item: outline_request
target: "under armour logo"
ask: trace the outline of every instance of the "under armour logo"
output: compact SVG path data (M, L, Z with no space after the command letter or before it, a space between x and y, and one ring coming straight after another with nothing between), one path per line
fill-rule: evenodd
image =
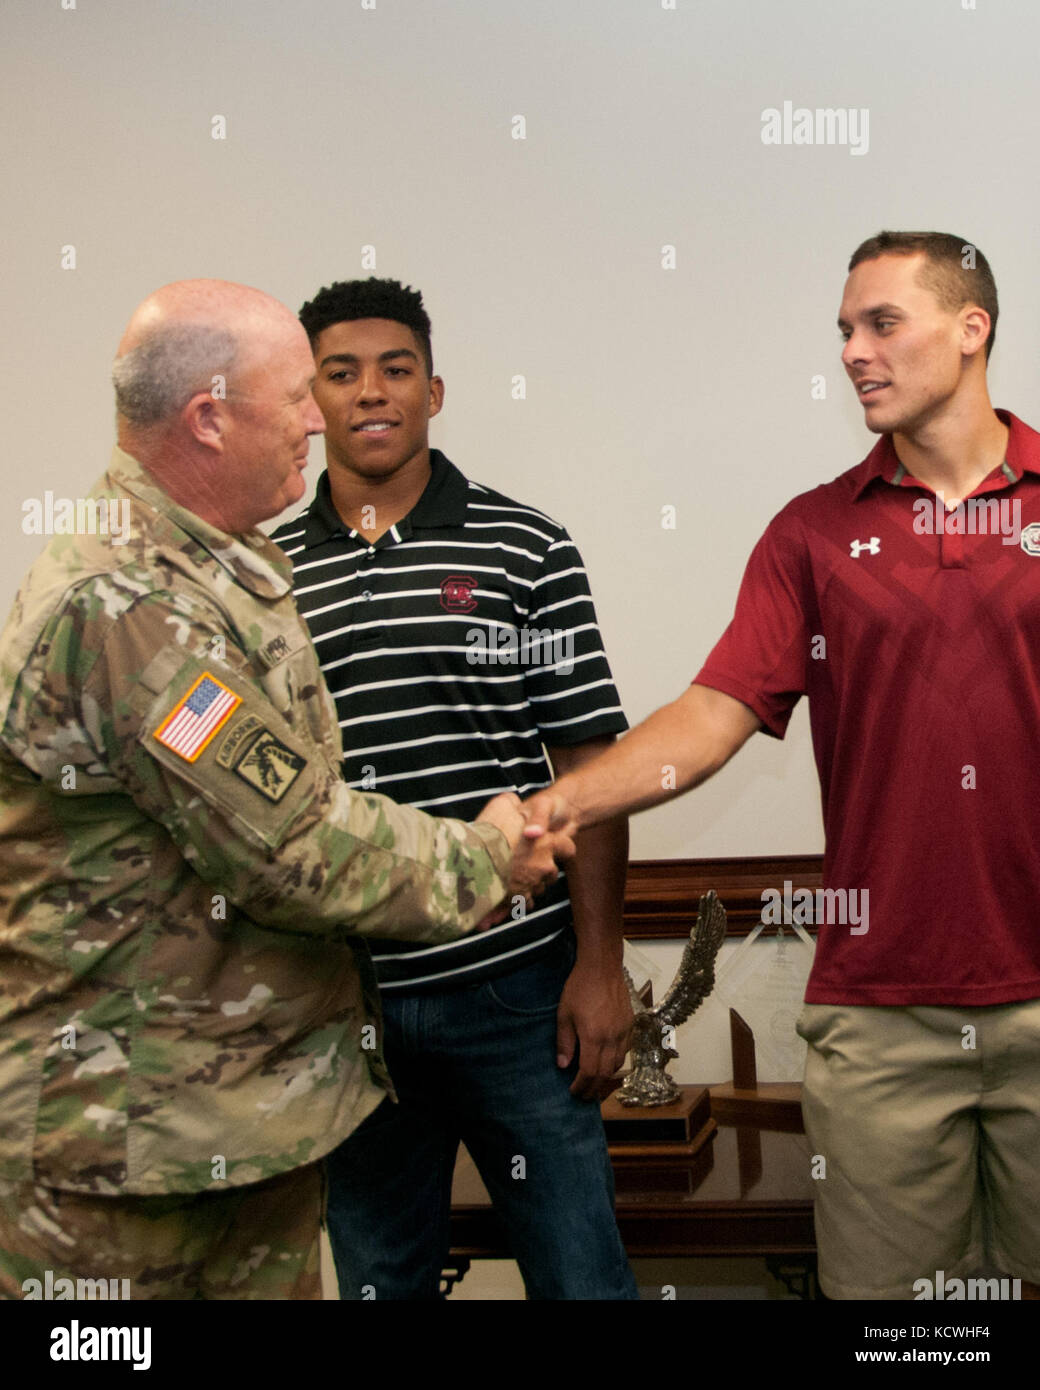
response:
M874 536L867 542L863 542L857 539L850 542L850 552L852 558L859 558L861 552L866 551L872 555L877 555L880 551L880 538Z

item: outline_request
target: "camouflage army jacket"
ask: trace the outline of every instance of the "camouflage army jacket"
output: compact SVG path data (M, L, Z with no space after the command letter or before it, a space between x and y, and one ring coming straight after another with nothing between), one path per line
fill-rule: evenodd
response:
M127 534L56 535L28 574L0 640L0 1178L103 1194L195 1191L258 1181L319 1158L346 1137L391 1089L380 1054L378 996L361 933L444 942L473 927L505 895L509 848L497 829L431 818L377 796L349 791L338 775L341 747L335 711L291 593L291 565L261 532L230 538L172 502L131 457L118 450L92 495L130 508Z

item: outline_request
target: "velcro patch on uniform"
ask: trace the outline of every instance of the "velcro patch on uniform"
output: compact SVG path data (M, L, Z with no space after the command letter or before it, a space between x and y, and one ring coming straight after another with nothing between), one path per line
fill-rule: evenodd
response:
M306 766L306 760L284 744L266 726L233 763L233 772L272 802L280 801Z
M241 754L244 742L265 726L262 719L252 714L247 714L233 725L223 739L216 753L216 763L225 768L230 768L236 754Z
M163 745L190 763L196 760L242 702L240 697L208 672L204 672L152 734Z

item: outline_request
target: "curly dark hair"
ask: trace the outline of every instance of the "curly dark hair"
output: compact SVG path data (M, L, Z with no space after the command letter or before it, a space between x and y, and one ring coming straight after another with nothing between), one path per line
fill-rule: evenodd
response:
M421 346L428 375L433 376L433 367L430 319L423 306L421 293L394 280L370 277L366 280L336 282L323 288L300 309L299 318L314 347L321 332L334 323L369 318L386 319L401 323L412 330Z

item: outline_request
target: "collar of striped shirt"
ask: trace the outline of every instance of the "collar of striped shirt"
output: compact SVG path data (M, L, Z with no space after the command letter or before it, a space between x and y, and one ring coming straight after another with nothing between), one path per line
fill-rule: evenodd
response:
M431 449L431 476L421 496L410 513L399 521L377 542L377 546L408 538L415 529L460 526L466 522L470 485L464 475L438 449ZM339 531L363 541L359 533L346 527L336 511L332 499L329 475L327 469L319 479L314 499L306 513L302 546L304 550L323 543Z

